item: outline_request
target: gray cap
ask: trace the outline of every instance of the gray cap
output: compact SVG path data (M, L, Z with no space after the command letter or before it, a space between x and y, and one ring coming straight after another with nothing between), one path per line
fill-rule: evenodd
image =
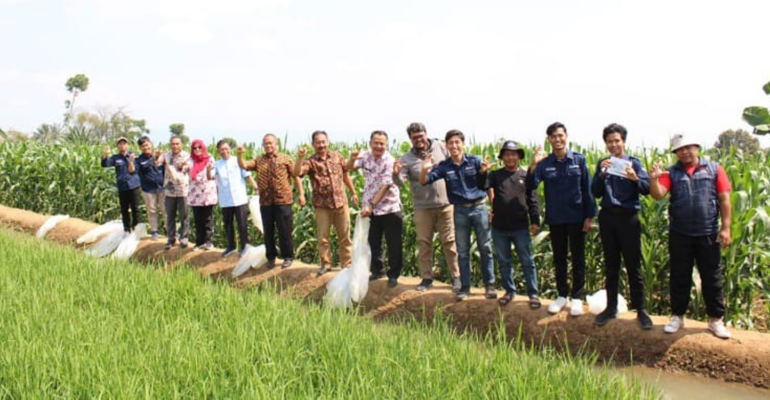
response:
M126 137L122 136L117 139L116 144L118 144L122 141L126 141L124 142L128 143L128 139Z
M699 143L695 139L691 139L691 138L683 134L674 134L671 140L672 152L676 152L680 148L691 145L695 145L701 147Z
M518 142L512 140L508 140L504 142L498 156L498 160L503 158L503 154L506 150L519 151L520 159L524 159L525 153L523 149Z

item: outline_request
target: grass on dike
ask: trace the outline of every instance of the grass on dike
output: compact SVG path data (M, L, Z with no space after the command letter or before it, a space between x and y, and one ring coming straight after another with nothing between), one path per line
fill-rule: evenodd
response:
M178 268L169 274L133 263L91 259L72 249L0 228L0 398L285 398L454 398L615 399L659 397L654 390L595 366L593 360L511 346L494 340L453 333L444 321L419 328L373 323L350 313L312 306L259 291L238 291L225 284L205 280L188 268Z

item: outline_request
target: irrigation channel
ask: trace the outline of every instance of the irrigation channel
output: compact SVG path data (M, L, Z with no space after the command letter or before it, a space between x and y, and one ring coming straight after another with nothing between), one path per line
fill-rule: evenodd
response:
M525 297L519 297L505 307L498 306L497 302L485 299L481 289L474 289L473 295L465 301L457 302L448 285L439 284L432 290L425 292L414 291L420 278L402 277L397 287L388 289L386 280L372 282L366 297L357 307L361 314L376 321L395 321L406 318L429 320L439 313L447 316L456 328L481 333L495 333L501 326L505 327L507 337L521 337L524 341L575 353L582 351L596 352L602 362L610 362L619 367L620 373L631 373L641 379L659 384L670 398L698 398L707 396L711 399L724 398L770 398L770 334L733 329L733 338L727 341L716 338L707 331L705 323L688 319L686 329L672 335L663 333L662 328L669 319L665 316L653 316L654 330L646 331L640 330L633 312L625 313L605 327L594 327L592 315L569 317L567 311L551 316L546 310L549 300L538 310L530 310ZM181 264L194 268L200 275L229 280L237 288L270 288L278 294L296 297L312 303L321 303L326 287L337 271L317 276L318 267L295 261L292 267L250 270L235 281L230 274L237 261L234 257L223 259L219 249L201 252L176 247L165 252L163 240L152 241L148 239L141 241L133 258L141 262L163 262L169 270ZM0 205L0 225L33 235L49 216ZM46 239L72 246L77 238L97 226L91 222L70 218L61 222L47 234Z

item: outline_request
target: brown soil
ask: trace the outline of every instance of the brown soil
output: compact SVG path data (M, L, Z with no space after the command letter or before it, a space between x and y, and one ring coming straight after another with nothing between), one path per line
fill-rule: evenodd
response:
M520 336L524 341L538 345L547 345L575 353L582 351L597 352L601 361L624 364L640 364L670 371L691 373L731 382L738 382L770 389L770 334L732 329L733 339L721 340L708 333L705 323L687 319L687 328L672 336L661 331L668 317L652 316L655 327L650 332L639 329L633 312L626 313L604 327L594 327L591 315L570 318L566 312L553 316L546 311L549 301L545 299L542 309L529 310L526 298L518 297L505 307L498 306L497 302L485 299L481 290L475 290L469 299L457 303L448 285L440 284L428 292L415 292L419 278L402 277L397 288L388 289L385 279L372 282L366 297L360 305L361 311L376 321L397 321L405 318L429 321L440 311L456 328L481 333L497 333L502 319L508 338ZM268 287L280 294L315 303L321 302L326 286L337 271L316 277L318 267L296 261L289 269L252 269L235 281L230 274L237 261L235 257L221 259L221 249L198 253L188 249L163 250L164 241L143 240L134 257L141 262L156 262L168 269L184 263L202 275L217 279L226 279L239 288ZM34 234L48 217L27 211L0 206L0 224L12 229ZM61 222L47 234L46 239L73 246L76 239L97 225L71 218Z

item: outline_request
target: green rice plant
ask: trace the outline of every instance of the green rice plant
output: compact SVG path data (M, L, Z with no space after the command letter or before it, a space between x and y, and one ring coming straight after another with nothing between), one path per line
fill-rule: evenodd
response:
M617 399L660 398L658 391L595 365L595 356L576 357L550 349L538 351L506 339L503 332L497 337L455 333L441 317L416 329L401 325L376 324L352 312L305 305L288 297L277 298L271 291L239 291L220 281L202 280L193 270L182 267L169 273L133 263L87 258L81 251L0 229L0 343L0 398L359 398L502 398Z

